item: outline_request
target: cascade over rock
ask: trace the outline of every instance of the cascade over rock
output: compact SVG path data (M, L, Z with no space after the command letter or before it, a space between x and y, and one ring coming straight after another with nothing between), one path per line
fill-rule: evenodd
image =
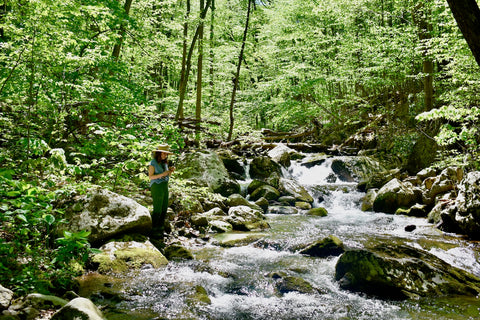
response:
M380 245L370 250L365 249L346 251L337 262L335 278L340 284L341 288L357 292L361 292L387 299L401 299L417 297L434 297L444 295L462 295L475 296L480 293L480 278L461 269L452 266L428 252L404 245Z
M193 181L199 185L209 187L214 192L219 193L224 196L240 192L240 187L239 183L231 178L223 162L215 152L210 150L203 150L195 152L182 154L178 160L178 167L182 169L178 171L179 177Z
M58 230L60 233L64 230L75 232L86 230L92 232L89 236L89 241L93 243L98 243L125 233L142 232L147 232L151 229L152 223L150 213L148 209L131 199L107 190L99 189L92 189L87 191L87 195L76 198L76 203L66 210L66 218L69 225L64 225Z

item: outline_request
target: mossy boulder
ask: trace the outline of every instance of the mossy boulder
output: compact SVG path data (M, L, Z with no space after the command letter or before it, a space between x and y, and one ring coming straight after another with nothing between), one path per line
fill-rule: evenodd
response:
M178 159L177 167L179 168L178 172L176 173L180 178L193 181L199 185L209 187L214 192L226 196L231 194L240 192L240 184L231 178L223 162L218 155L218 154L213 151L207 150L202 150L194 152L182 154Z
M416 203L421 201L421 192L417 192L417 191L412 185L407 183L403 183L397 179L394 178L381 188L378 192L373 203L373 208L375 212L395 213L398 208L403 207L410 207Z
M295 292L307 294L312 294L319 293L319 290L313 287L311 283L299 277L289 275L284 272L271 272L267 276L275 280L275 288L279 296L291 292Z
M261 211L253 209L247 206L238 206L229 208L228 217L226 221L232 225L234 230L243 231L252 231L263 230L269 228L269 226L266 220L264 215Z
M67 208L65 218L70 223L61 225L58 230L60 234L67 230L73 232L78 232L83 230L90 231L89 240L93 244L103 243L107 240L127 233L144 232L148 232L152 226L151 216L149 210L135 201L129 198L98 187L88 190L86 195L77 197L74 204Z
M314 216L324 217L328 215L328 211L324 208L322 207L316 207L318 208L313 208L309 210L308 209L307 215Z
M380 245L370 250L362 249L346 251L339 259L336 265L335 279L339 282L341 288L355 292L360 292L386 299L401 299L421 297L436 297L444 295L456 295L477 296L480 292L480 278L463 270L450 265L436 256L425 251L404 245Z
M250 165L250 175L253 179L264 180L272 176L272 175L281 176L281 168L279 164L267 156L261 156L253 159Z
M257 210L263 212L264 210L258 205L244 198L242 195L238 194L233 194L228 197L228 198L226 202L229 207L233 207L242 205L247 206L255 210Z
M194 258L192 252L183 246L179 244L172 244L166 247L165 247L164 251L165 257L169 260L193 260Z
M73 320L78 319L99 320L103 320L105 319L101 311L88 299L79 297L72 300L66 305L59 310L52 316L51 320Z
M323 239L315 242L299 252L302 254L304 254L309 256L320 257L338 256L344 252L344 246L342 241L336 236L331 235Z
M254 201L255 201L262 197L268 200L277 200L280 196L280 192L275 188L269 185L265 184L256 189L251 195L250 198Z
M298 201L312 203L314 199L313 198L305 188L293 180L284 178L279 179L279 189L283 194L292 196L293 197Z
M98 264L98 272L105 274L110 273L122 273L134 269L139 269L145 265L152 265L155 269L167 265L168 261L162 253L149 241L142 243L134 241L124 242L117 242L113 241L103 245L100 249L102 253L94 255L92 259L94 263Z

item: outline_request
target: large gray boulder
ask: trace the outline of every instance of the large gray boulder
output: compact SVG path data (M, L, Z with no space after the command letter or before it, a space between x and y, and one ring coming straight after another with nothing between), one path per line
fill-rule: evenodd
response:
M265 215L261 211L253 209L247 206L238 206L229 208L228 217L226 221L232 225L234 230L243 231L253 231L264 230L270 227L265 219Z
M180 169L176 174L181 178L193 181L199 185L209 187L213 192L218 193L224 196L240 192L240 187L239 183L231 178L223 162L218 155L218 154L213 151L207 150L203 150L195 152L182 154L178 160L177 168Z
M66 215L67 225L63 225L57 230L61 233L65 230L73 232L78 232L82 230L90 231L89 241L93 243L98 243L125 233L144 232L148 232L152 226L151 216L149 210L135 201L129 198L103 189L97 188L87 191L87 195L75 198L75 203L66 210Z
M394 178L381 188L378 192L373 203L373 210L377 212L395 213L398 208L403 207L410 207L416 203L420 201L421 192L408 183L404 183L399 180Z
M284 194L292 196L298 201L313 203L314 199L313 198L305 188L293 180L284 178L280 178L279 183L279 190Z
M443 194L455 189L458 183L463 179L464 173L462 168L456 167L450 167L443 170L440 175L433 177L429 177L423 180L423 187L427 190L422 194L423 199L423 203L430 205L434 203L437 195Z
M291 163L291 154L293 154L297 153L296 151L283 144L280 143L274 148L269 151L268 152L268 156L274 160L276 162L284 166L285 167L289 167Z
M363 156L345 156L341 157L336 157L332 159L331 168L340 179L341 180L346 182L363 181L368 180L372 176L381 171L384 171L385 169L379 162L369 157Z
M105 319L102 313L89 299L83 298L76 298L72 300L53 315L51 319L54 320L76 320L80 319L85 320L105 320Z
M281 177L281 168L279 164L267 156L261 156L253 159L250 165L250 176L254 179L265 180L269 178L276 177Z
M455 232L467 235L471 238L476 239L480 239L480 172L476 171L467 174L466 176L458 186L458 195L455 201L450 202L440 213L441 221L441 228L446 231Z
M2 310L7 309L10 305L13 298L14 292L0 285L0 310Z
M480 292L480 278L461 269L452 266L428 252L404 245L381 245L369 250L363 249L347 251L339 259L336 265L336 273L335 278L339 283L341 288L356 292L360 292L386 299L401 299L421 297L436 297L444 295L456 295L477 296Z
M103 274L116 273L121 273L137 269L137 270L146 265L150 265L155 268L159 268L168 264L168 260L166 258L150 241L142 242L133 241L119 242L114 241L104 245L99 249L103 252L93 256L92 261L98 265L98 272Z
M266 184L261 186L251 193L250 198L251 200L256 201L262 197L268 200L277 200L280 196L281 195L279 191L275 188L269 185Z

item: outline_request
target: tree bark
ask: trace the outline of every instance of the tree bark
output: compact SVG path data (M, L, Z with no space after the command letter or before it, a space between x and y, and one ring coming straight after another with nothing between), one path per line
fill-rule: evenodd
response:
M184 118L183 103L184 95L182 92L185 80L186 71L187 55L187 48L188 26L188 21L191 9L190 0L187 0L187 9L186 13L183 34L183 45L182 64L180 77L179 90L180 95L179 100L179 104L177 110L175 120L178 121L178 119Z
M466 40L475 59L478 65L480 66L480 10L476 0L447 0L448 3L454 17L463 35Z
M194 48L199 35L200 30L200 26L197 26L196 31L192 40L187 56L185 64L186 64L185 73L184 77L179 86L179 102L175 119L177 121L183 118L184 110L183 112L183 107L186 90L190 71L191 69L191 61L193 53ZM200 21L204 20L207 12L212 0L207 0L207 1L203 10L200 14Z
M123 22L120 27L119 34L119 38L117 42L114 47L112 55L116 61L118 59L120 55L121 47L122 46L125 33L125 25ZM126 15L128 16L133 0L126 0L124 6L124 10Z
M243 58L247 35L248 33L249 22L251 9L252 0L248 0L247 16L246 19L241 48L238 61L236 73L235 77L233 80L233 87L229 110L230 116L230 124L229 131L227 139L229 142L232 138L234 125L234 112L233 114L236 93L238 85L241 67L242 62Z
M200 138L200 123L201 119L202 99L202 89L203 67L203 43L204 23L202 19L199 23L199 44L198 48L197 71L197 88L195 116L196 120L198 121L195 130L195 140L197 144L199 144ZM200 10L203 11L204 4L204 0L200 0Z

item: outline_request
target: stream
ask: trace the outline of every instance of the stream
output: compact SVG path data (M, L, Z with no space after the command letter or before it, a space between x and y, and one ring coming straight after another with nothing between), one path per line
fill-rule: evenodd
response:
M213 241L206 245L192 241L189 247L195 257L194 261L172 262L164 269L148 269L140 271L129 283L126 292L128 299L116 306L117 310L127 312L131 315L130 319L273 319L280 320L301 319L480 319L480 299L464 297L445 297L400 301L386 301L342 290L334 280L337 257L315 258L302 255L296 252L296 248L334 234L342 240L347 248L362 248L385 242L406 244L432 253L454 266L462 268L480 276L479 252L477 243L467 241L455 235L443 233L428 223L427 219L360 211L360 205L364 194L356 190L356 183L345 183L335 177L328 159L324 163L308 168L295 161L284 173L307 188L314 197L314 206L324 206L329 212L328 217L316 217L303 214L288 215L266 214L271 228L260 233L261 239L246 246L226 248L215 245ZM308 294L296 292L280 294L275 290L275 279L268 275L273 272L282 272L308 281L318 292ZM191 298L199 285L208 293L211 303L203 303ZM243 233L220 234L218 237L243 236ZM404 231L407 225L416 225L414 232Z

